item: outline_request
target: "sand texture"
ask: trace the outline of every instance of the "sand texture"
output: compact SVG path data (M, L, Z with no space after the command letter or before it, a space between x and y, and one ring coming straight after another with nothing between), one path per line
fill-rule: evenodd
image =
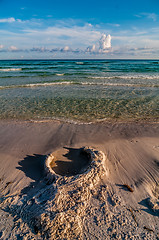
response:
M56 121L46 121L42 122L26 121L22 122L18 121L0 121L0 190L0 239L40 239L109 239L159 239L159 123L117 123L79 124Z

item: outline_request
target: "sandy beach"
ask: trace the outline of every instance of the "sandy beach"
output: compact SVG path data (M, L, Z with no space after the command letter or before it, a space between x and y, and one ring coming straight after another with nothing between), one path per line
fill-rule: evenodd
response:
M1 163L0 174L1 199L0 208L0 239L119 239L159 239L159 160L159 123L105 123L79 124L56 121L0 121L0 159ZM45 162L50 154L57 158L52 167L56 176L58 176L56 180L50 180L44 168ZM91 149L95 157L96 161L88 162L80 154L80 149L86 146Z

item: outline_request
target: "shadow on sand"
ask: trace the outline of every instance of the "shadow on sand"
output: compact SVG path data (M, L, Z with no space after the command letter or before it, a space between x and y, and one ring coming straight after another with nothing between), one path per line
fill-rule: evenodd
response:
M16 168L24 172L26 176L32 179L33 180L38 181L43 175L44 166L44 162L47 156L45 155L35 154L31 156L29 155L27 155L23 160L19 161L19 164L20 166Z
M21 192L23 194L29 193L28 192L28 190L31 194L32 191L30 191L31 189L35 188L38 183L43 179L44 175L44 163L47 156L48 155L33 154L35 155L27 155L23 160L19 161L19 166L16 168L24 172L26 176L33 180L35 180L34 181L30 183L30 185L24 188Z
M158 216L159 218L159 210L155 211L152 210L149 204L149 198L147 198L143 200L138 203L143 206L144 207L146 207L141 209L141 210L148 213L149 214L153 215L154 216Z
M22 222L23 222L27 224L33 234L37 234L38 230L36 224L36 219L41 213L45 213L45 204L50 198L54 199L56 189L55 189L53 185L48 185L48 183L45 179L44 167L44 163L47 156L48 155L33 154L35 155L27 155L24 159L19 161L19 166L16 168L24 172L26 176L33 180L33 181L30 182L29 186L26 187L22 189L19 195L17 195L17 202L14 202L14 203L11 208L7 206L5 207L4 207L3 211L7 212L12 215L14 219L13 220L14 222L19 221L20 218ZM21 239L20 236L17 236L17 239ZM13 198L14 200L14 195Z
M60 152L62 153L57 155L59 156L55 156L55 166L52 167L55 172L56 173L62 176L70 176L78 174L89 165L90 161L87 155L85 154L84 153L83 148L73 148L63 147L63 150Z

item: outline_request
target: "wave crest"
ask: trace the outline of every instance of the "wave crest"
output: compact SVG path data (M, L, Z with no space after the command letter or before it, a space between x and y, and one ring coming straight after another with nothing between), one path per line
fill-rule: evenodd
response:
M0 71L3 72L17 71L21 71L23 69L21 68L1 68Z

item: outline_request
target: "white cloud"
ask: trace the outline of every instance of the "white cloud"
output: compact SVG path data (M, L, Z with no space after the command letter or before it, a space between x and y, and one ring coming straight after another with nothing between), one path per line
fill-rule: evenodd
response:
M91 46L87 47L86 52L96 52L96 45L94 44Z
M6 18L0 19L0 23L14 23L12 22L16 23L14 22L19 23L30 23L32 21L33 23L33 18L30 22L30 20L26 20L16 19L13 17L9 18Z
M11 46L7 49L10 51L17 51L19 49L15 46Z
M124 45L122 46L117 46L111 49L111 56L117 58L117 57L122 58L138 58L142 59L147 58L152 58L152 56L157 57L159 53L159 48L145 47L134 47L133 49L131 45Z
M47 28L42 30L36 29L27 29L23 30L23 37L28 38L28 43L32 44L33 45L43 45L59 47L64 46L69 46L69 45L71 41L71 46L72 48L76 48L80 47L81 48L85 48L89 45L91 45L99 39L101 35L100 31L90 28L90 26L86 25L82 26L72 26L68 27L60 26L55 26Z
M68 46L66 46L62 48L61 51L62 52L72 52L72 49Z
M152 20L155 21L157 20L158 15L154 13L149 13L143 12L145 13L141 13L136 15L135 16L139 18L143 17L147 17L147 18Z
M107 48L111 48L111 38L110 33L107 37L105 34L102 34L102 36L99 42L100 46L100 50L102 50L103 51L109 49Z
M97 43L92 45L92 46L87 47L86 52L95 53L105 53L110 51L111 47L111 38L110 33L107 37L105 34L102 34L101 38L99 39Z
M0 47L1 55L13 54L18 56L18 52L23 52L24 57L31 55L32 56L41 56L52 57L56 53L58 57L63 56L65 57L73 55L79 57L87 56L91 57L98 56L103 58L113 56L120 57L120 55L127 57L128 56L140 56L140 52L144 58L144 54L156 55L155 49L158 49L159 43L159 28L149 28L133 26L130 29L122 30L118 28L113 32L114 26L118 27L118 24L107 24L99 26L86 23L81 26L81 23L68 21L66 23L61 21L62 22L55 21L51 27L46 27L45 22L42 26L42 19L32 19L24 21L19 19L11 18L7 18L5 19L0 19L0 22L15 22L12 26L12 30L0 29ZM155 20L156 15L145 14L138 17L147 17ZM110 33L109 35L103 34L101 32ZM109 25L109 29L104 28Z
M24 21L20 19L16 19L16 22L21 23L26 23L30 21L28 20Z
M82 50L76 49L74 50L69 47L69 46L65 46L61 48L53 48L51 49L43 47L36 47L29 49L25 49L25 51L30 52L28 51L35 52L43 53L46 52L50 53L57 52L62 52L64 53L69 52L78 53Z
M49 50L47 48L43 47L32 47L34 48L30 49L30 51L35 52L48 52Z
M138 32L134 33L130 31L126 32L128 33L122 34L120 33L119 35L111 37L113 38L113 42L115 42L119 43L114 45L123 46L131 46L131 48L144 48L142 47L151 48L158 48L159 44L159 35L155 33L148 31L147 33L145 32ZM152 29L151 30L152 32Z
M110 35L106 36L105 34L102 34L98 40L94 42L96 42L96 45L95 43L92 45L86 48L86 50L81 48L71 48L67 45L63 47L53 48L40 47L26 48L17 48L17 47L13 45L5 49L6 51L13 52L31 52L44 53L48 52L49 53L57 52L66 53L81 54L90 53L97 54L101 54L109 52L111 47L111 37Z
M144 15L148 18L153 20L154 21L158 20L157 19L157 14L153 13L143 13L143 15Z
M11 17L12 18L6 18L0 19L0 23L11 23L16 21L15 18Z
M107 24L113 27L120 27L120 24L113 24L109 23Z
M87 23L87 26L92 27L94 26L90 23Z

